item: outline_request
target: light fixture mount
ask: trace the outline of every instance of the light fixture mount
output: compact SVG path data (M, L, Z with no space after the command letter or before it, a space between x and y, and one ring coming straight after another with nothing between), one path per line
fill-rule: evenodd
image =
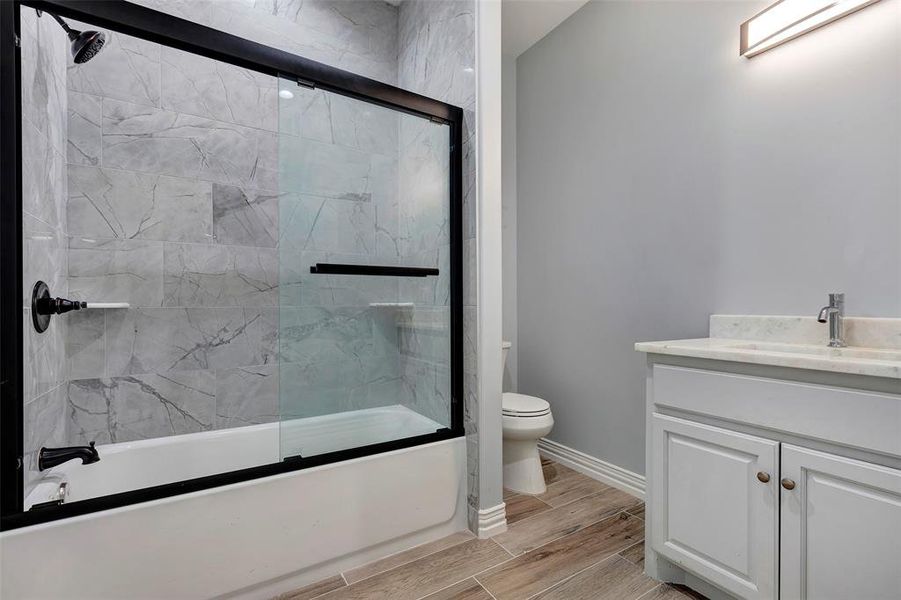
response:
M807 33L872 4L879 0L779 0L743 23L740 28L740 55L749 58Z

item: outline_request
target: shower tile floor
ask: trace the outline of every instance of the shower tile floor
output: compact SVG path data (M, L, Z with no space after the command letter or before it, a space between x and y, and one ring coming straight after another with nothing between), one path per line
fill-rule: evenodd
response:
M504 497L507 507L508 531L489 539L479 541L470 532L461 532L390 556L280 596L279 600L623 600L687 600L704 598L688 590L657 582L644 575L644 505L640 500L561 465L545 459L543 465L548 488L544 495L530 496L507 491Z

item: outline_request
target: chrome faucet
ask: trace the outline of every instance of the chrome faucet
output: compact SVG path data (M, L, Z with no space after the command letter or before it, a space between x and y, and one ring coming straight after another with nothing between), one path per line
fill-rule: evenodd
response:
M827 346L839 348L847 346L844 340L843 322L844 314L844 293L829 293L829 305L821 309L818 315L818 321L821 323L828 323L830 340Z

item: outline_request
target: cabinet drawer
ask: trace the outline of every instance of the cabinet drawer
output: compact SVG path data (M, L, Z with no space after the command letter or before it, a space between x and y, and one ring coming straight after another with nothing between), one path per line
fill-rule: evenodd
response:
M687 569L741 598L754 599L776 599L778 516L779 444L774 441L654 413L652 417L653 455L651 508L652 522L650 543L653 549L674 563Z
M653 401L656 406L672 408L763 427L891 455L901 455L901 395L884 394L696 369L655 364L653 368Z

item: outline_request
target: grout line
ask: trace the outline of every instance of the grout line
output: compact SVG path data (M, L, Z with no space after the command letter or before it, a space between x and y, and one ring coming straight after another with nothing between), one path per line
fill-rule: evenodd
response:
M613 553L586 567L557 582L552 585L533 594L525 600L529 600L565 583L579 575L603 563L613 559L618 556L618 553Z
M593 525L619 514L624 514L631 518L639 518L626 512L626 509L616 509L616 510L584 525L575 530L551 539L536 547L521 553L515 556L520 556L536 550L546 545L579 532ZM519 524L533 518L549 513L551 511L544 511L542 512L517 522L510 527L514 527ZM504 547L502 543L494 540L506 550L512 554L510 550ZM571 503L567 503L568 504L553 508L561 508Z
M656 591L660 588L664 586L666 584L661 583L656 586L650 590L646 592L637 598L636 599L636 600L640 600L643 598Z
M628 562L636 566L639 564L632 561L625 557L622 553L627 551L632 548L641 544L645 542L642 540L625 548L617 553L621 557Z

